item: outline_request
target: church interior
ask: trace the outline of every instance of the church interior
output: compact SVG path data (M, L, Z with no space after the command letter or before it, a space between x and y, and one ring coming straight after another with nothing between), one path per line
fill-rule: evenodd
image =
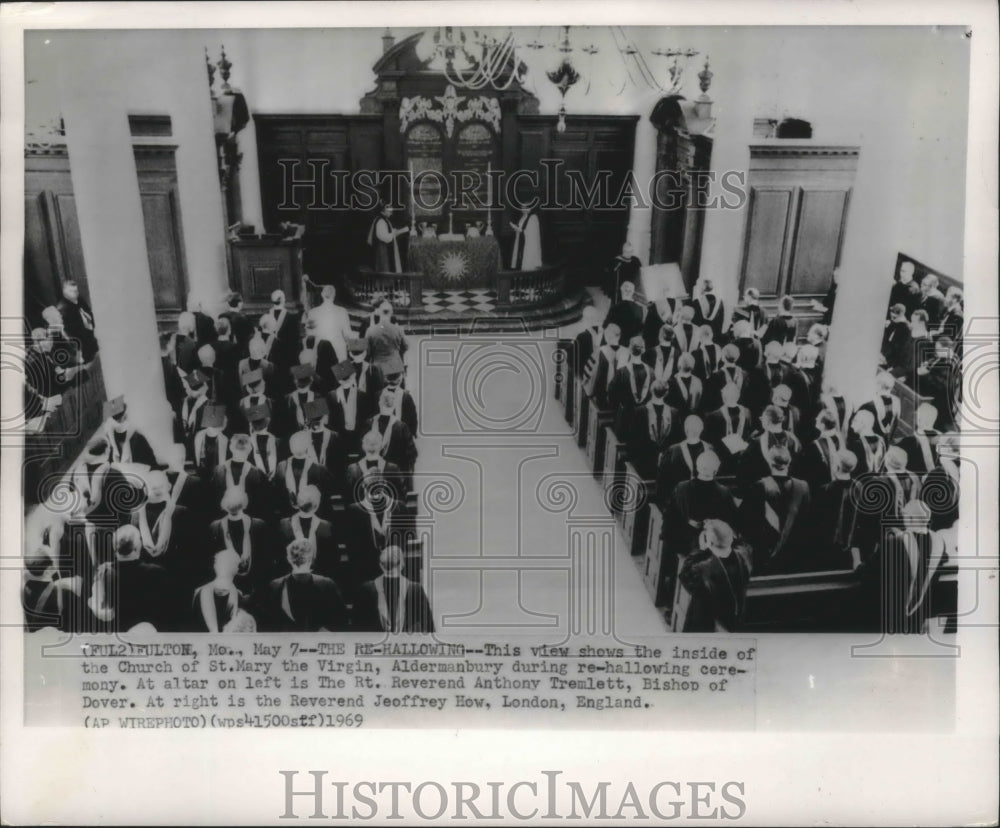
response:
M969 51L960 28L553 27L483 30L439 28L28 31L25 39L24 446L25 627L74 631L339 631L626 638L680 632L920 632L955 618L961 340Z

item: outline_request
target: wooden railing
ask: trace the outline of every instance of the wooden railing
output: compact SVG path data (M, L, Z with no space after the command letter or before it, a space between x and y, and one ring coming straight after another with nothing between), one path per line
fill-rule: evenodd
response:
M565 260L533 270L527 271L502 271L498 274L497 293L497 303L498 307L511 306L523 307L529 305L539 305L556 300L565 294L566 266Z
M62 393L62 402L47 418L42 431L24 434L23 480L25 505L33 505L47 497L51 486L81 452L87 442L102 422L106 393L99 355L87 371L68 384Z
M364 308L371 308L376 297L383 296L391 301L395 310L399 312L419 311L422 306L422 274L418 272L407 272L399 273L377 272L367 268L359 268L351 278L350 286L355 304Z

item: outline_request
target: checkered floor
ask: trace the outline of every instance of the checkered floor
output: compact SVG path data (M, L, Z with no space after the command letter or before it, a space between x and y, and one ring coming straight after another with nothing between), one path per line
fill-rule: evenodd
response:
M474 314L495 312L496 294L495 290L475 289L468 290L446 290L434 292L427 290L423 291L423 311L427 313L436 313L446 311L452 313L469 313Z

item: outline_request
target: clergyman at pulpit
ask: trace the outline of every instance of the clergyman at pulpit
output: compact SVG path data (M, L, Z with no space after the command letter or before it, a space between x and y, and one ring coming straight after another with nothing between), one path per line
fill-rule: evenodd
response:
M389 272L402 273L402 266L397 237L408 232L407 228L394 228L391 222L392 207L387 203L383 203L379 214L373 221L368 234L368 244L374 248L374 271L379 272Z
M542 263L539 214L537 206L525 206L522 210L522 214L518 222L511 222L510 225L515 234L511 262L511 270L531 270L540 268Z

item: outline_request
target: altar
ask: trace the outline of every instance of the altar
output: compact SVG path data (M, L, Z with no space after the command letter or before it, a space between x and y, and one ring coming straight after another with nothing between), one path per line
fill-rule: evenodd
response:
M422 273L424 278L424 287L436 290L479 289L496 289L497 275L502 266L500 246L495 236L484 236L452 240L415 236L410 238L407 259L407 270Z

